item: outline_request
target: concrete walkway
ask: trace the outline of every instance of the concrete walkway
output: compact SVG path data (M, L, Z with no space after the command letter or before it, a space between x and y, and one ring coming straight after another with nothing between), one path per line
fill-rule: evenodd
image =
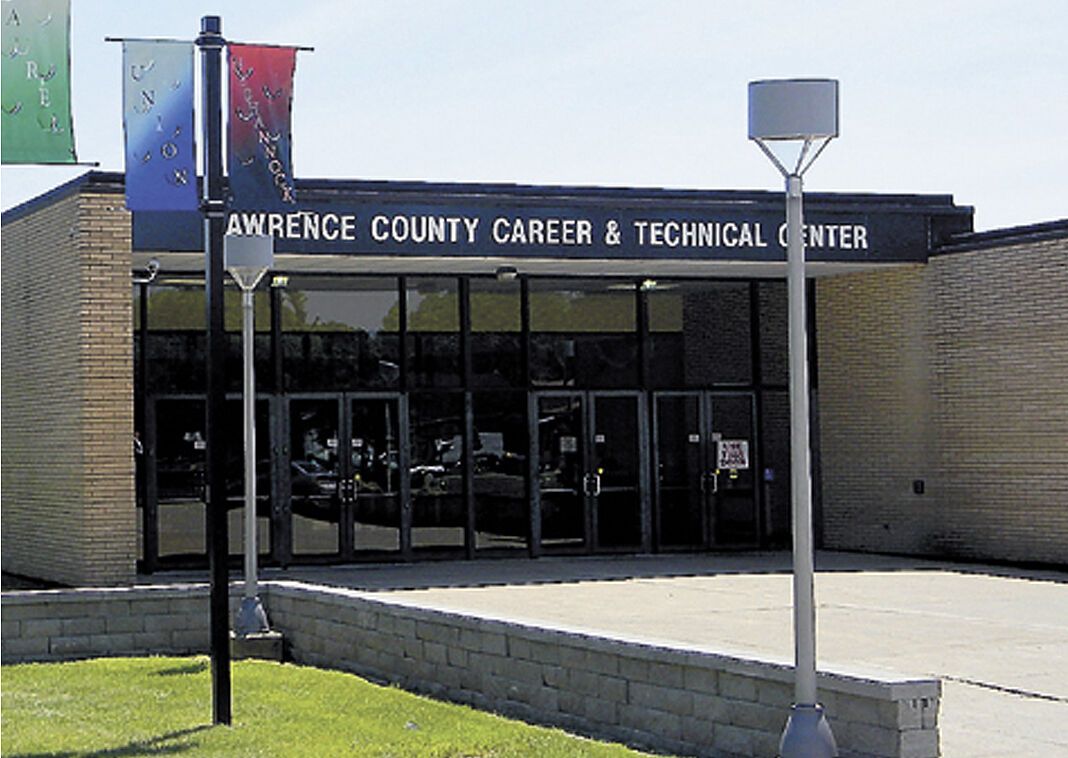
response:
M1068 758L1068 574L851 554L822 553L817 556L817 635L819 668L850 673L877 672L938 677L945 682L941 720L943 754L949 758ZM267 570L262 578L288 578L380 592L392 599L414 605L620 638L684 643L771 660L792 662L792 612L790 558L788 553L501 560Z

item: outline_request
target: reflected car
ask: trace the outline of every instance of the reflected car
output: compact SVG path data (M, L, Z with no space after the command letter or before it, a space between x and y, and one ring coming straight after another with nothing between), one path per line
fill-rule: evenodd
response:
M337 490L337 482L335 473L314 460L291 461L291 491L294 496L334 495Z

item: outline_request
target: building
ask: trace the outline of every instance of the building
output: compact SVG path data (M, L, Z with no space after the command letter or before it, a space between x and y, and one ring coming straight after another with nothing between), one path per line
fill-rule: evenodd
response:
M269 564L775 548L789 544L789 468L783 199L779 193L328 181L298 182L298 206L289 214L232 212L228 233L273 235L277 264L255 295L260 559ZM998 561L1068 565L1068 220L981 234L972 233L972 212L946 195L806 194L817 535L825 548ZM204 440L205 305L201 222L196 214L131 214L124 209L122 176L94 171L3 215L3 571L72 584L120 584L142 572L205 565ZM240 319L236 286L227 296L231 550L241 553Z

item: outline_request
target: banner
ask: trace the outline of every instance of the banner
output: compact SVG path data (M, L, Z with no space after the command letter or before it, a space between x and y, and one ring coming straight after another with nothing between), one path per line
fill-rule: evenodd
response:
M2 128L0 138L3 163L76 163L71 110L70 77L70 0L4 0L3 5L2 36Z
M169 211L196 210L199 204L196 180L196 158L194 142L194 45L189 42L157 40L128 40L123 43L123 89L126 178L126 207L130 210L152 210Z
M228 48L230 73L229 82L230 99L229 120L229 173L233 207L278 210L292 209L296 202L291 159L291 104L296 48L231 44Z

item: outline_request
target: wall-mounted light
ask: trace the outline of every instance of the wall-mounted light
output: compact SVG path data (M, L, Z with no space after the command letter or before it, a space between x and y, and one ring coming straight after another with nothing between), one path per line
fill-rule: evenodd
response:
M160 269L160 265L159 261L155 259L151 259L145 266L144 273L140 272L133 272L133 284L148 284L153 282L156 278Z
M496 277L498 281L512 281L516 279L518 275L517 269L513 266L499 266L496 271Z

